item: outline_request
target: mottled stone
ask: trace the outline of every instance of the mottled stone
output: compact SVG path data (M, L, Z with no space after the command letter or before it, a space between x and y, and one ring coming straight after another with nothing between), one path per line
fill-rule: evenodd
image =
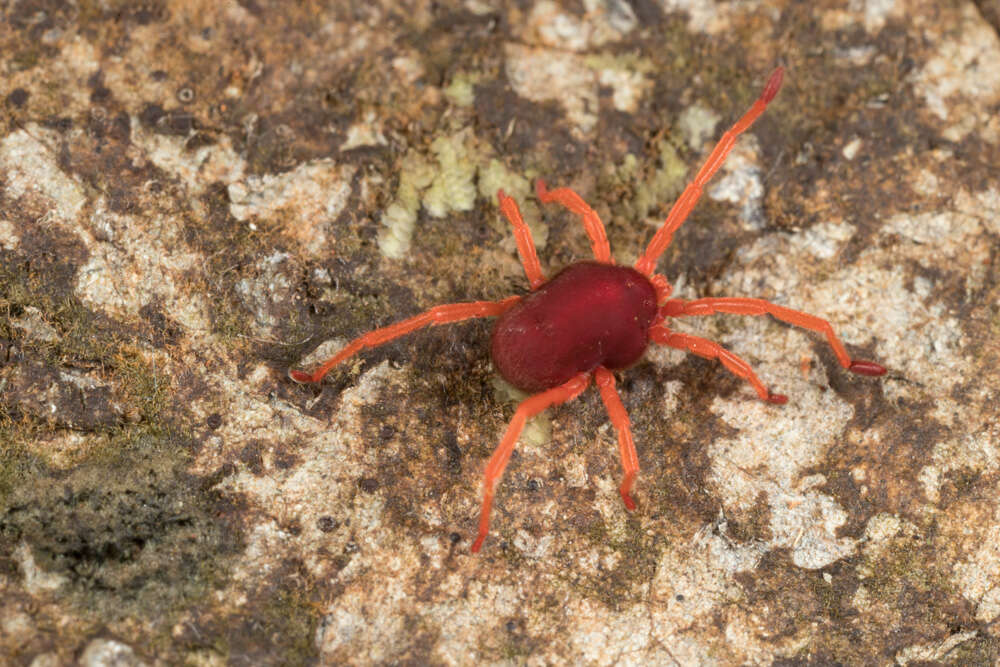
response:
M1000 184L1000 25L995 1L878 0L824 3L670 0L289 2L177 0L66 3L22 0L5 4L0 25L0 652L14 664L585 664L606 665L1000 664L1000 373ZM788 405L768 405L718 364L659 347L618 377L641 463L635 513L622 507L616 434L594 390L530 422L498 488L491 533L479 555L472 555L484 465L521 396L496 380L488 358L489 320L431 328L353 356L312 387L294 384L286 371L318 363L361 334L439 304L520 295L528 288L509 227L496 208L499 188L518 200L547 276L590 253L590 242L574 215L535 199L533 180L574 188L605 221L616 261L633 263L719 135L749 106L776 64L786 67L784 87L761 119L744 135L659 263L677 298L756 296L830 320L852 354L890 367L880 380L845 373L820 336L761 318L721 316L671 322L740 354Z

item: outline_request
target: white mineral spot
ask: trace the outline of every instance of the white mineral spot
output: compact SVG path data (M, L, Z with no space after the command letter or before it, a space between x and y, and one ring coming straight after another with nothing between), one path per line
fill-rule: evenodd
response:
M347 131L345 140L339 148L340 152L351 150L355 148L368 146L387 145L387 141L381 129L381 122L374 111L370 110L365 113L363 121L350 125Z
M739 206L739 217L745 228L755 230L763 228L764 218L762 204L764 192L763 173L759 164L760 152L756 138L751 135L742 138L733 149L708 192L709 197L718 201L727 201Z
M134 650L129 646L121 642L114 640L98 638L91 641L84 650L79 660L80 667L139 667L146 664L136 656Z
M582 0L584 13L579 16L566 10L551 0L542 0L534 5L524 27L524 41L566 51L584 52L609 43L620 41L638 26L638 21L632 8L625 2L609 2L605 0Z
M716 112L697 104L693 104L684 109L677 118L677 127L681 135L691 148L700 151L706 148L706 144L715 134L715 130L721 118Z
M644 93L652 87L652 82L644 73L613 68L604 68L599 70L598 77L598 84L612 89L612 103L616 110L634 114L638 109L639 103Z
M0 247L6 250L12 250L16 248L20 242L20 237L12 223L4 218L0 218Z
M856 137L846 144L842 150L842 154L846 160L852 160L856 157L863 144L862 138Z
M700 0L660 0L666 12L684 12L688 17L688 29L693 32L698 32L713 35L717 35L726 31L732 26L734 15L738 13L752 13L758 9L761 4L759 0L743 0L736 2L707 3Z
M31 548L26 542L22 542L14 549L14 560L18 563L24 577L25 589L30 593L36 595L41 593L54 591L67 582L64 576L47 572L37 566Z
M822 222L805 229L797 233L788 236L788 242L792 247L808 252L819 259L831 259L838 253L854 234L856 230L852 225L846 223Z
M902 13L898 0L850 0L849 7L851 11L857 11L859 5L863 8L865 29L870 33L876 33L882 29L889 18L899 17Z
M84 303L117 314L136 315L142 307L155 300L161 301L171 318L190 328L206 330L209 326L206 305L200 294L189 295L174 279L204 262L203 256L189 249L183 239L182 220L171 217L138 217L112 212L103 197L97 200L87 223L90 229L107 228L115 239L114 243L99 241L90 233L79 235L91 255L78 272L75 292Z

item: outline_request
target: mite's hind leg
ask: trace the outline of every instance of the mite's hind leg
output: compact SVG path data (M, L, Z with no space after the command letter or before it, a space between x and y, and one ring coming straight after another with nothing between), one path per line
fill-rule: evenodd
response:
M762 400L775 404L783 404L787 402L787 396L780 394L771 393L754 372L748 362L716 343L703 338L687 334L671 332L667 327L660 326L651 328L650 333L652 341L667 346L686 350L707 359L717 359L722 362L725 367L736 376L746 380L754 389Z
M760 316L768 314L784 322L824 334L828 343L833 350L841 366L857 374L872 376L879 376L886 373L886 368L876 362L852 359L828 321L818 317L771 303L762 299L748 298L722 297L724 298L706 298L689 301L675 300L668 301L661 309L661 314L667 317L699 316L719 313Z
M591 380L587 374L580 374L561 385L534 395L521 402L514 414L500 443L492 455L484 471L484 496L481 510L478 535L470 550L475 553L479 551L489 531L489 519L496 485L508 462L527 419L552 406L564 403L576 397L585 390Z
M634 483L639 470L638 459L630 429L630 419L615 388L615 381L613 373L600 365L594 372L594 377L610 419L617 432L621 462L624 475L619 490L624 503L629 510L636 510L636 505L631 495Z
M569 188L561 187L554 190L548 190L545 183L542 179L536 179L536 194L540 201L544 203L556 202L571 212L579 216L590 239L595 259L599 262L610 264L614 263L612 259L604 225L597 214L579 195Z
M498 316L515 304L521 298L516 296L497 302L484 301L441 305L434 307L418 315L394 324L371 331L355 339L311 373L293 369L289 371L290 379L300 383L318 382L336 365L364 349L378 346L423 327L456 322L467 319Z

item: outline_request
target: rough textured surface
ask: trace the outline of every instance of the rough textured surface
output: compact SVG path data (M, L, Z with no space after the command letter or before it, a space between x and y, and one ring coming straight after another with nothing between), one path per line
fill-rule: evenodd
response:
M1000 660L1000 286L1000 12L995 1L699 2L680 0L241 2L13 0L0 6L0 653L12 664L619 664L734 665L909 664L997 665ZM733 154L660 264L681 296L756 295L829 318L855 353L890 366L881 381L846 374L819 338L765 319L717 317L683 323L746 357L789 405L768 406L716 364L661 349L619 377L642 463L635 514L621 507L615 436L594 390L535 423L499 487L493 532L479 557L471 556L482 468L513 410L510 393L494 386L485 321L427 330L352 359L316 388L292 384L285 370L327 353L362 332L445 302L500 298L527 288L493 193L501 186L522 202L548 274L589 252L577 220L532 200L530 178L575 187L605 219L616 258L633 261L711 142L753 99L778 63L787 67L785 88Z

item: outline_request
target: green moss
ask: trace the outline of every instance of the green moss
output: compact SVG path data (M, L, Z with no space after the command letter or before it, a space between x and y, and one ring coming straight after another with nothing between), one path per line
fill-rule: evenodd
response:
M994 338L1000 338L1000 308L994 306L993 310L993 314L990 320L990 330Z
M648 582L654 575L660 551L656 544L657 537L648 535L637 518L629 516L626 520L624 537L616 538L603 521L593 521L584 533L589 543L599 550L609 549L621 556L613 571L604 572L597 576L590 576L575 572L564 572L563 580L572 587L588 597L595 598L611 609L618 609L633 600L639 582Z
M473 207L476 195L475 178L477 168L474 142L471 133L459 132L451 135L440 136L432 142L431 149L437 163L437 170L429 188L423 193L422 200L423 206L432 217L441 218L453 211L470 211Z
M980 634L958 645L946 654L950 665L995 665L1000 658L1000 639Z
M103 322L73 296L69 295L56 276L49 273L50 266L33 267L29 262L3 257L4 261L0 262L0 315L0 338L15 342L26 358L38 359L50 364L61 364L70 359L103 359L111 356L118 345L114 335ZM30 308L36 310L44 322L54 329L57 335L50 339L29 336L14 323L26 314Z
M114 357L115 365L112 378L113 384L119 388L119 393L129 406L133 406L139 412L138 417L142 423L158 426L168 406L168 394L170 386L170 378L162 371L157 370L154 363L141 356L137 350L128 346L122 346Z
M656 71L656 65L651 58L641 55L638 51L618 54L606 53L592 54L584 57L584 62L588 67L596 70L605 69L614 69L632 73L634 72L648 74Z
M466 75L463 74L454 76L447 87L444 88L444 94L453 104L463 107L470 107L474 102L474 88L479 79L479 75Z
M595 546L599 546L606 545L609 540L609 532L607 526L603 520L595 520L588 525L584 535L591 544Z
M20 71L31 69L37 65L42 54L38 48L28 48L15 53L12 59L12 63L15 69Z
M171 618L183 613L226 580L228 567L223 561L241 548L238 533L231 531L215 509L218 504L211 491L202 487L198 478L187 473L187 447L174 436L155 435L143 428L126 428L128 445L92 458L61 477L44 475L15 489L7 510L0 517L0 531L7 544L27 543L39 567L66 580L59 594L68 597L80 610L83 618L106 624L131 618ZM170 642L168 635L160 638L165 647Z
M820 573L816 572L814 576L808 580L813 594L819 602L824 617L835 622L844 622L851 614L850 600L854 590L846 588L839 589L826 581Z
M41 429L33 420L25 420L16 424L0 406L0 444L0 480L0 501L4 501L18 485L47 469L45 461L30 451L27 446Z
M505 660L509 660L517 662L522 662L533 653L533 647L530 643L516 637L508 637L501 645L498 656Z
M937 570L936 561L932 556L936 550L934 543L936 528L932 522L919 527L908 522L900 522L899 527L880 549L870 551L857 569L864 578L863 582L873 598L892 604L903 588L910 587L926 592L951 592L953 588L948 574Z
M251 335L250 323L253 316L233 298L231 294L226 298L222 298L214 302L211 314L213 333L219 337L220 341L232 346L243 346Z
M99 423L91 428L95 445L88 450L102 454L131 446L137 438L166 433L170 379L135 341L139 333L90 310L67 291L65 277L59 267L39 266L7 257L0 267L0 338L9 341L26 364L10 365L11 372L18 372L18 368L72 369L85 368L110 390L110 399L124 409L120 420ZM21 484L31 485L49 470L47 462L29 447L37 440L54 434L65 426L23 408L18 393L9 389L0 396L0 498L4 498ZM46 330L42 335L22 323L29 317L43 322ZM0 382L7 386L14 376L3 375Z
M929 560L923 550L914 548L907 540L894 539L886 552L869 564L870 577L865 579L864 583L874 598L892 604L903 589L909 586L926 592L932 589L951 591L953 587L942 574L934 569L933 560Z
M282 664L295 665L313 664L318 656L315 639L317 627L323 610L311 601L306 591L282 588L275 591L274 595L256 605L261 623L268 630L267 635L276 645L270 652L275 656L280 655Z
M0 557L11 559L14 546L26 543L39 567L64 579L55 596L76 608L73 632L87 633L131 619L149 619L153 628L140 639L155 649L171 650L171 624L201 604L228 579L228 559L241 549L241 533L230 525L224 501L188 470L194 440L186 425L183 410L171 400L173 380L160 361L162 353L151 348L148 324L142 321L120 322L86 308L73 294L81 250L56 238L34 238L46 251L27 254L0 251L0 338L14 355L0 371ZM58 471L38 442L60 437L69 428L65 422L39 413L24 377L59 377L62 372L84 372L106 388L108 401L123 408L83 430L86 443L75 460L61 462Z

